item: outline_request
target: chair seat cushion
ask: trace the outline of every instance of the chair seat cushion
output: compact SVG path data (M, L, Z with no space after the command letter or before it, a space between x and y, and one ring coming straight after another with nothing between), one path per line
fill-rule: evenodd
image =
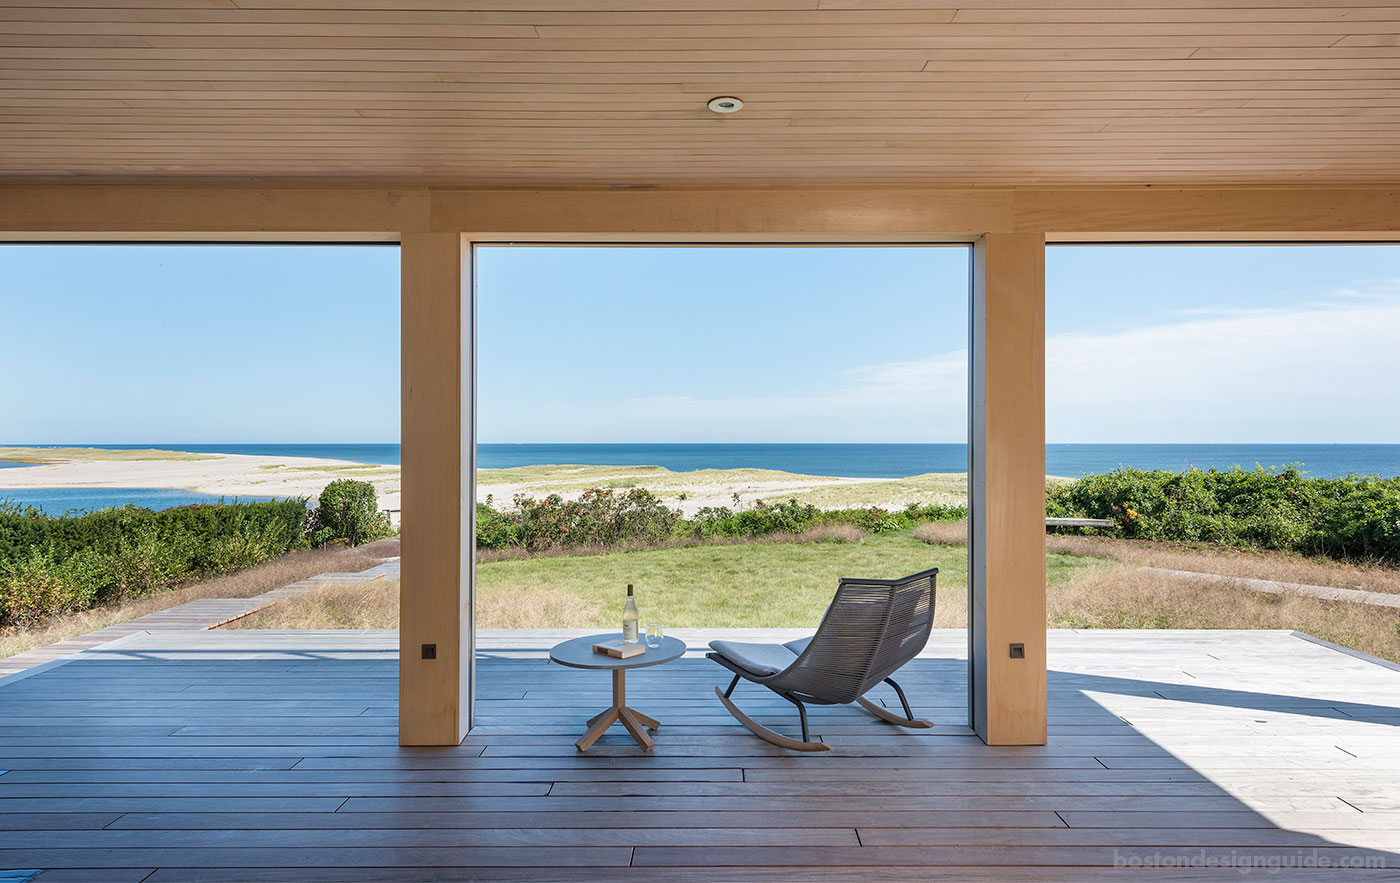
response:
M814 636L807 637L784 643L784 647L788 648L794 655L800 655L812 641Z
M780 644L750 643L716 640L709 643L710 648L723 657L746 671L760 677L773 675L787 668L798 656L787 646Z

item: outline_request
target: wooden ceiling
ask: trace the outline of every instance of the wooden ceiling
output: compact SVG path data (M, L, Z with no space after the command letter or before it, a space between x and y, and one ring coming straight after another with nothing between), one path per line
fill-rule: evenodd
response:
M0 179L328 180L482 186L1014 185L1223 184L1371 184L1400 182L1400 2L1393 0L435 0L0 0ZM730 117L710 113L704 103L717 95L738 95L748 106Z

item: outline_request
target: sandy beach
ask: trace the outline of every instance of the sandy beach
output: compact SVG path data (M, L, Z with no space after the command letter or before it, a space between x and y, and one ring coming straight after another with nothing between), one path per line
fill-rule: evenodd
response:
M217 496L315 497L332 479L353 478L374 482L382 508L399 509L399 466L377 466L330 459L274 457L235 454L189 455L181 459L168 459L169 451L111 451L100 449L70 449L0 448L0 459L44 458L54 461L0 470L0 498L6 489L43 488L176 488Z
M659 467L552 465L478 471L478 498L505 509L517 493L540 498L553 493L573 499L589 488L646 488L688 516L707 506L734 506L736 493L741 506L793 497L826 508L875 505L896 509L913 502L959 504L966 499L966 476L959 474L932 474L902 479L856 478L805 475L760 469L673 471ZM316 496L327 483L341 477L374 483L383 509L400 509L400 468L329 459L225 454L191 454L163 451L112 451L100 449L70 449L0 448L0 460L47 460L26 466L0 470L0 498L6 489L43 488L177 488L214 496Z

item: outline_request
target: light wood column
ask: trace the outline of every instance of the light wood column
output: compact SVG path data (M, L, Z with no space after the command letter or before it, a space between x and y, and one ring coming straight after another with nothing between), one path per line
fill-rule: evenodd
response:
M457 233L407 233L401 239L402 387L402 582L400 610L399 736L400 745L457 745L470 728L473 647L474 517L474 314L469 268L470 250Z
M1047 738L1045 556L1044 233L1002 233L985 235L974 247L971 346L971 586L970 629L973 727L991 745L1043 745ZM1025 658L1014 658L1012 645L1023 645Z

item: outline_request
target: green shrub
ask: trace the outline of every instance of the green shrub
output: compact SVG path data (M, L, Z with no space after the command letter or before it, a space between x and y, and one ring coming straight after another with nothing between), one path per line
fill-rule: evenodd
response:
M484 549L503 549L520 545L520 534L516 521L507 514L497 511L492 504L492 498L488 495L487 500L476 504L476 547Z
M27 556L6 563L0 573L0 624L11 624L23 627L39 623L53 616L88 607L93 601L91 585L81 580L74 580L63 564L54 561L45 550L34 549Z
M183 532L167 532L164 536L155 523L147 521L139 524L130 532L122 537L116 550L100 559L106 566L106 578L99 590L99 602L110 603L145 594L173 585L192 573L193 537Z
M904 519L911 524L915 524L932 521L937 522L952 522L965 521L968 516L968 507L964 505L951 506L942 504L926 504L912 503L907 506L903 513Z
M799 533L818 523L824 513L811 504L799 503L795 498L788 501L770 504L758 500L751 509L732 511L726 507L706 507L701 509L692 521L692 529L695 535L702 537L756 537L774 533Z
M1307 553L1400 561L1400 479L1386 480L1349 476L1325 482L1318 489L1324 501L1301 543L1301 550Z
M0 563L25 557L35 547L51 549L55 560L62 561L82 550L113 554L148 525L153 525L161 538L189 537L188 550L194 570L210 569L200 558L202 546L215 538L231 536L249 528L265 534L277 555L301 543L306 515L306 500L295 499L257 503L201 504L155 511L129 506L102 510L75 516L50 517L37 510L0 504Z
M129 506L72 516L49 517L36 509L0 504L0 625L32 624L48 616L163 590L197 577L225 572L270 560L304 543L303 526L306 520L306 500L189 506L156 511Z
M260 528L252 524L242 525L233 534L215 538L204 548L202 557L207 571L214 573L229 573L271 560L284 552L288 547L281 536L280 525L270 522Z
M342 479L331 482L324 487L319 498L319 504L311 518L309 532L311 541L315 546L343 538L351 547L392 535L393 531L387 514L380 511L373 483L348 479Z
M510 537L511 543L531 551L584 546L612 546L630 542L657 543L673 537L680 519L680 512L668 508L654 495L645 489L633 488L622 494L608 488L585 490L578 500L566 501L555 493L540 501L520 494L515 496L513 510L507 514L512 524L509 529L493 521L497 535Z
M871 533L905 529L926 521L954 521L966 519L966 507L914 504L897 513L875 508L824 511L795 499L774 503L760 501L745 509L733 510L727 507L704 507L691 519L682 518L680 512L669 508L647 490L635 487L623 494L607 487L585 491L577 501L566 501L556 494L541 500L519 495L508 510L496 510L490 497L477 505L476 546L481 549L523 548L529 551L592 546L616 546L630 543L653 544L679 539L700 538L753 538L779 533L800 533L825 524L849 524Z
M1047 495L1047 515L1104 518L1114 520L1113 534L1152 540L1211 542L1336 557L1400 561L1400 479L1350 475L1335 479L1306 478L1297 467L1257 468L1253 470L1190 470L1177 472L1125 469L1081 478L1073 484L1052 489Z

